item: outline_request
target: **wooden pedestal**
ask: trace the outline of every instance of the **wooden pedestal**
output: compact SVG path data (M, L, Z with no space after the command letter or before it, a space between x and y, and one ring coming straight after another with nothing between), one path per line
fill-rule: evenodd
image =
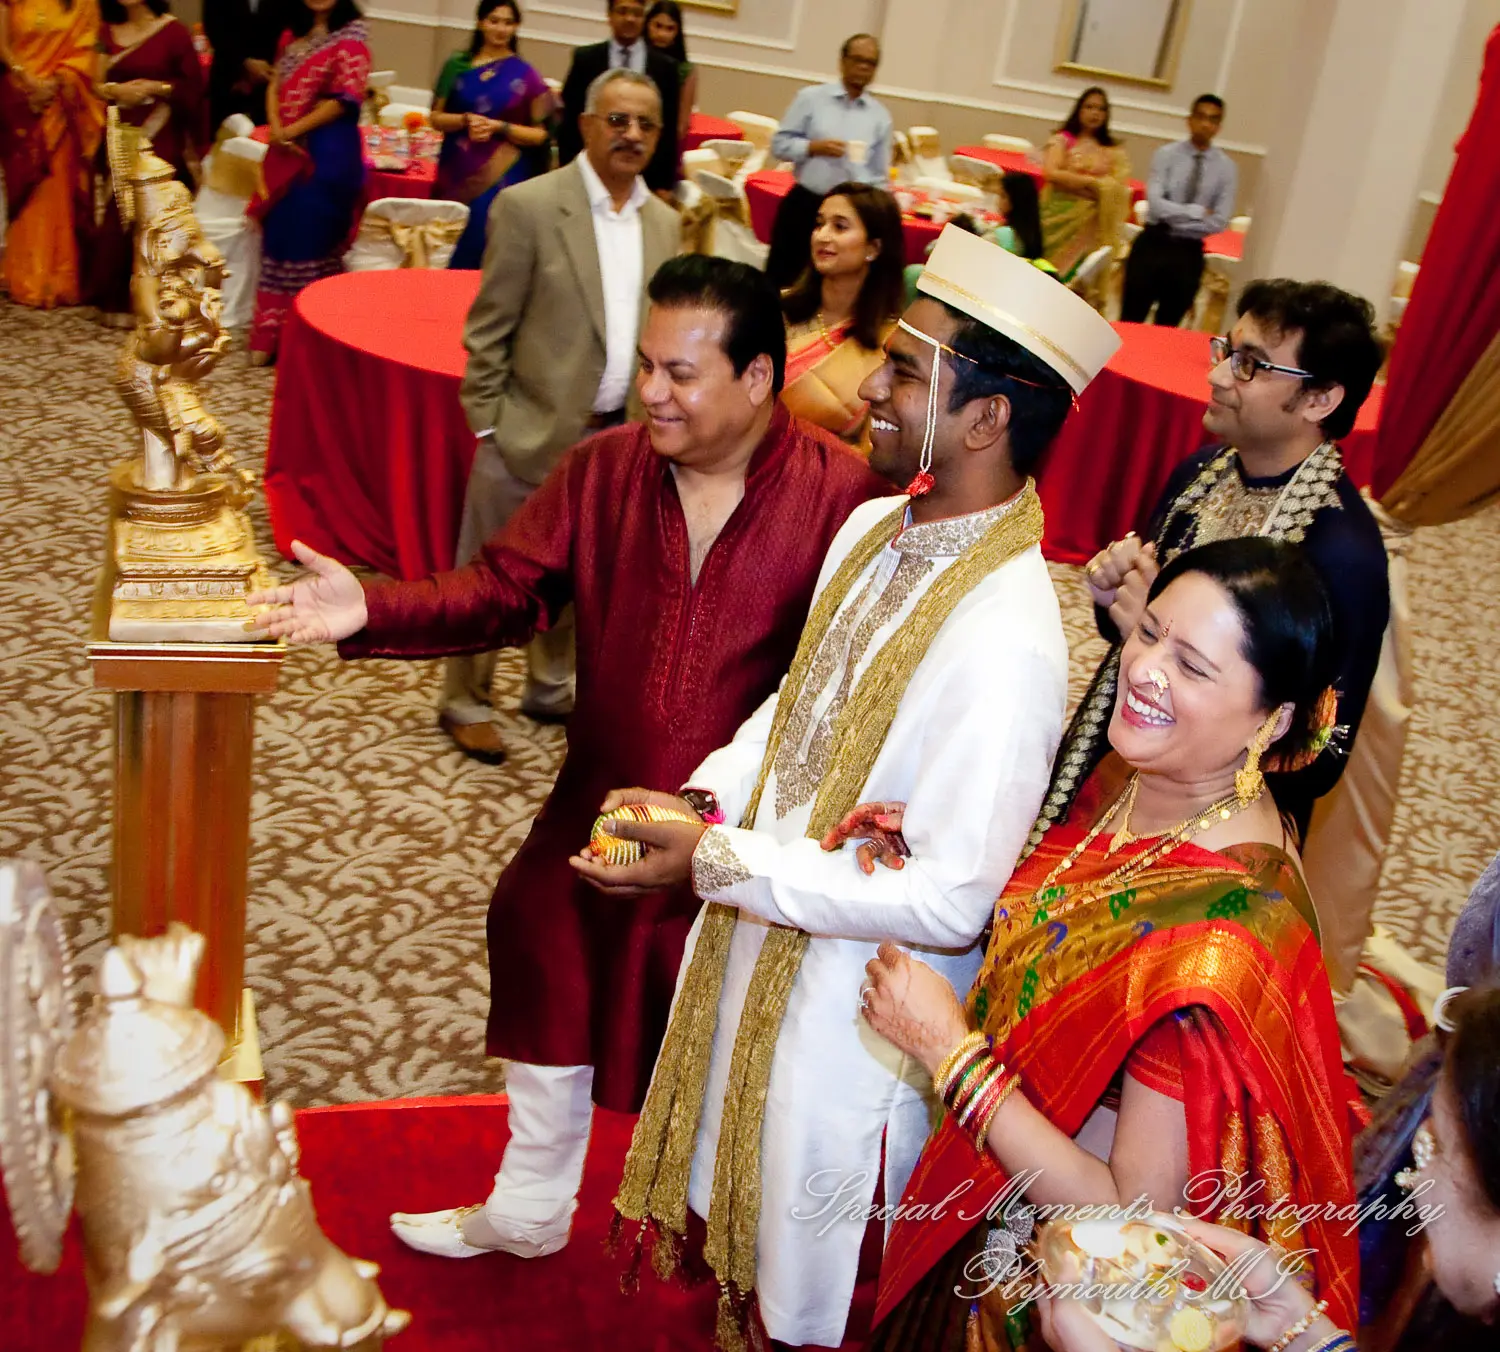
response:
M206 950L197 989L197 1006L221 1024L240 1063L232 1078L259 1078L253 1010L243 986L254 700L275 690L286 648L280 644L138 644L97 641L87 647L95 685L115 692L115 744L112 933L150 937L162 933L171 921L179 920L205 936Z

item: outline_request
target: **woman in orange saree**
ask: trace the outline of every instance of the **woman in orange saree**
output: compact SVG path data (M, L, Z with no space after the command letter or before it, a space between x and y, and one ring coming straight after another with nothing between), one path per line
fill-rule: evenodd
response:
M79 231L92 225L92 164L104 130L104 105L93 90L99 23L97 0L9 0L7 71L0 79L0 149L10 215L2 277L12 300L43 309L80 302Z
M965 1011L934 987L928 967L889 944L871 964L861 1003L871 1027L925 1067L949 1108L914 1171L887 1239L874 1347L912 1350L1035 1346L1026 1305L994 1281L1026 1231L1026 1207L1128 1206L1137 1199L1237 1225L1303 1255L1306 1272L1341 1327L1354 1322L1358 1252L1353 1225L1334 1214L1353 1203L1351 1144L1357 1094L1346 1080L1314 913L1258 764L1320 753L1331 725L1326 685L1333 663L1332 623L1321 585L1296 547L1255 538L1217 542L1181 556L1160 573L1140 627L1130 639L1110 736L1118 754L1102 764L1067 818L1018 869L999 901L989 951ZM880 817L874 833L898 831L900 822Z

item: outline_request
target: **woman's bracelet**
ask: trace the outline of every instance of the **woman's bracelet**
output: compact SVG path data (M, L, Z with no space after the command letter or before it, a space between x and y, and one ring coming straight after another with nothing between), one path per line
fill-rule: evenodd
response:
M1001 1087L992 1104L976 1117L972 1134L976 1150L982 1154L985 1149L990 1127L1000 1109L1021 1083L1020 1073L1011 1075Z
M1359 1352L1352 1336L1344 1330L1337 1330L1306 1350L1306 1352Z
M981 1050L988 1052L990 1048L990 1040L983 1032L975 1031L966 1035L942 1061L933 1076L933 1085L938 1097L945 1099L948 1082L959 1063L975 1055Z
M1300 1319L1293 1324L1272 1344L1267 1348L1265 1352L1282 1352L1306 1332L1325 1312L1329 1302L1325 1299L1319 1301Z

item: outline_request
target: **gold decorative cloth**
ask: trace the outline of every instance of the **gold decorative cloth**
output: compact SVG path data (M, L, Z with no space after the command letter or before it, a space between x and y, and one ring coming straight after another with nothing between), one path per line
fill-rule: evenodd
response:
M627 1159L615 1205L621 1217L644 1222L656 1237L652 1265L663 1278L677 1267L686 1220L689 1179L715 1037L720 994L738 915L736 907L713 903L706 910ZM779 1030L810 937L802 931L774 925L763 942L743 1007L725 1091L704 1254L721 1285L717 1342L728 1350L742 1347L750 1294L755 1284L761 1189L760 1148L765 1098ZM988 575L1041 540L1044 517L1034 485L1029 479L1018 501L936 579L868 666L837 719L834 754L814 800L806 835L818 840L857 804L892 724L904 691L938 631L966 595ZM740 825L753 829L766 785L803 690L836 617L862 574L903 528L906 506L879 521L851 550L813 606L775 711L761 771Z
M401 268L429 268L432 253L445 248L452 252L467 225L465 220L436 220L405 224L368 211L361 222L360 233L364 239L379 242L390 241L403 253Z

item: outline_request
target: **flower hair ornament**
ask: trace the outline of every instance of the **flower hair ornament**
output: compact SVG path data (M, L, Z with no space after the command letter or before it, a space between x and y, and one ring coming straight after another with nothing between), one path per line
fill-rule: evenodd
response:
M1431 1024L1442 1032L1449 1033L1456 1031L1456 1026L1447 1009L1451 1001L1468 990L1468 986L1453 986L1445 989L1434 1002L1431 1013Z
M1279 752L1266 759L1264 768L1269 771L1286 773L1301 770L1313 764L1323 753L1331 748L1336 752L1341 751L1349 730L1348 725L1337 725L1338 693L1331 684L1320 695L1314 710L1314 730L1307 742L1298 750Z

